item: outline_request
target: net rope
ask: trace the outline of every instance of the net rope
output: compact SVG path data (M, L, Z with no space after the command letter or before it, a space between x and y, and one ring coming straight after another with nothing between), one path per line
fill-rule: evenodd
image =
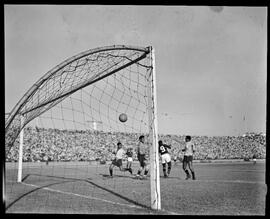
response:
M137 62L135 69L130 69L128 75L125 76L126 70L121 72L121 77L114 75L114 81L109 80L107 76L123 69L137 60L144 58L145 52L136 50L118 49L112 49L99 52L91 53L80 58L63 64L45 76L34 85L34 92L32 92L20 106L20 108L10 120L6 126L5 133L6 131L6 149L12 146L22 127L37 117L61 102L73 93L91 84L94 84L91 91L86 90L80 95L86 96L88 91L92 94L89 98L92 102L90 107L99 102L102 104L101 97L108 98L103 101L108 101L110 97L112 105L117 101L117 98L122 98L122 105L117 104L118 110L122 110L124 105L128 106L127 99L129 98L127 94L121 95L121 88L136 93L136 89L143 89L144 84L142 75L137 77L135 74L140 70L138 68L150 69L149 62L146 62L146 65L142 65ZM20 115L24 115L24 123L20 127L16 121L16 117L20 117ZM105 77L106 83L102 82L104 87L104 88L100 88L95 83ZM138 101L142 94L141 91L137 91L137 100L134 98L130 98L131 101ZM91 112L93 116L92 117L99 113L99 109L94 108ZM107 93L113 91L118 96L113 98ZM128 79L130 80L129 84L125 85L124 81ZM101 91L106 87L107 91ZM104 115L104 112L100 112L100 115ZM139 83L136 87L134 83ZM126 86L135 86L132 88ZM79 99L82 97L76 97ZM99 96L94 96L95 94Z
M125 190L125 184L130 182L130 174L126 172L120 172L116 166L113 172L119 177L112 180L106 180L109 174L108 168L113 158L117 142L121 141L125 150L130 147L135 149L140 135L149 135L149 87L151 83L151 71L150 58L145 53L135 50L119 50L115 49L99 52L84 56L79 59L75 60L42 79L43 82L21 107L6 130L6 162L13 162L18 160L18 150L19 144L18 135L22 127L24 127L23 170L23 182L28 185L24 189L24 193L29 192L29 185L45 188L49 187L55 190L67 191L73 194L77 194L81 197L86 193L90 197L127 205L139 205L143 202L147 207L150 200L140 200L141 195L139 189L127 194ZM42 212L45 206L50 209L51 201L55 205L52 195L46 195L33 211ZM63 211L65 213L76 212L69 203L64 208L60 202L56 212ZM119 121L120 113L125 113L129 119L124 123ZM16 172L7 172L7 178L16 181ZM12 193L16 186L7 187L8 193ZM24 124L20 124L20 115L24 115ZM134 159L136 159L136 154L134 150ZM124 160L123 168L127 164Z

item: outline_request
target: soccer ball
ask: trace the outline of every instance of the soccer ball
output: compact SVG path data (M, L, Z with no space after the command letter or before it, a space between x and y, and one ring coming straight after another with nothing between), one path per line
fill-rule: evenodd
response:
M119 120L122 122L126 122L127 120L127 115L124 113L123 113L119 115Z

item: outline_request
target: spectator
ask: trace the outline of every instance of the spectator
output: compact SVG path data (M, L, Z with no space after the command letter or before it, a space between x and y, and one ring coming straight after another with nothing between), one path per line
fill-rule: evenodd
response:
M107 160L111 160L111 152L113 149L110 142L115 142L119 139L123 139L123 145L130 146L136 145L139 134L137 133L124 133L110 132L112 133L66 130L51 129L26 127L24 130L24 140L23 161L35 162L36 161L44 161L44 154L48 155L48 160L53 161L84 161L95 160L102 157ZM215 159L242 159L247 158L251 159L255 153L257 159L265 159L266 155L266 136L264 135L253 133L245 136L216 136L212 137L204 136L192 136L193 142L199 146L194 156L194 160ZM18 137L11 148L6 150L6 162L16 162L18 159L19 139ZM172 150L175 154L179 154L179 149L172 139L172 138L176 138L184 143L184 136L159 135L168 142L172 142ZM134 156L134 160L138 160L135 152Z

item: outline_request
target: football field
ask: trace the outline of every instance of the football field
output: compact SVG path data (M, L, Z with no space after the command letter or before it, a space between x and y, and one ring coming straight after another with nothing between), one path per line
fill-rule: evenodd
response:
M108 168L110 163L103 165L90 164L86 162L70 163L50 163L47 165L44 163L24 164L23 177L23 183L16 183L17 171L15 164L6 164L6 194L5 199L6 203L6 213L34 213L57 214L169 214L192 215L265 215L266 199L267 188L265 182L265 161L258 161L255 165L251 162L227 162L203 163L195 162L194 167L196 174L196 180L185 180L185 175L181 163L172 164L172 170L169 178L163 178L162 167L160 165L160 175L161 201L162 211L154 211L150 209L150 178L142 180L136 178L128 172L120 172L118 168L114 168L114 177L110 178L108 174ZM138 169L138 164L133 162L133 172L136 173Z

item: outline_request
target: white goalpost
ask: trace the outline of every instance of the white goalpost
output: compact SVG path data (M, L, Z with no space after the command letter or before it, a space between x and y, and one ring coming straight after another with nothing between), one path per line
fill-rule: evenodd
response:
M140 135L145 135L149 143L150 171L149 190L145 187L145 191L149 193L149 198L142 205L146 205L155 210L161 210L160 178L159 171L158 136L157 105L157 92L155 58L155 50L151 47L115 46L108 46L85 51L66 60L49 71L34 84L15 106L6 120L5 127L5 140L6 162L11 166L13 162L17 162L17 176L12 177L13 171L7 171L6 177L12 179L16 178L17 183L23 181L25 186L32 185L38 188L45 188L49 186L59 185L66 186L71 179L81 182L80 186L72 185L67 188L72 189L68 194L76 194L76 197L83 197L87 191L89 196L106 200L112 195L123 198L135 204L141 205L138 193L135 187L133 193L125 193L124 186L133 184L132 177L125 172L121 173L117 170L115 178L107 184L108 166L111 161L113 151L119 141L124 145L124 149L134 148L134 158L136 159L136 147ZM128 118L126 122L119 122L120 113L125 113ZM16 186L12 183L6 188L8 194L14 191L10 186ZM105 165L97 164L100 159L107 161ZM97 165L92 165L92 161L96 161ZM64 181L63 185L58 181ZM73 207L67 207L68 211ZM51 197L43 200L49 200Z
M149 107L149 117L153 117L148 120L153 122L153 124L149 124L150 134L151 132L150 136L152 136L152 146L150 149L150 167L151 195L151 205L152 209L155 209L160 210L161 208L160 184L159 169L159 164L158 143L158 130L157 111L156 78L155 60L155 56L154 49L151 49L151 53L150 54L152 62L152 82L149 86L149 100L150 98L149 103L151 103L155 106L151 107Z
M24 118L22 114L21 116L20 122L21 126L20 136L19 145L19 149L18 166L18 173L17 182L22 182L22 170L23 166L22 168L23 162L23 144L24 128L22 126L24 123Z

